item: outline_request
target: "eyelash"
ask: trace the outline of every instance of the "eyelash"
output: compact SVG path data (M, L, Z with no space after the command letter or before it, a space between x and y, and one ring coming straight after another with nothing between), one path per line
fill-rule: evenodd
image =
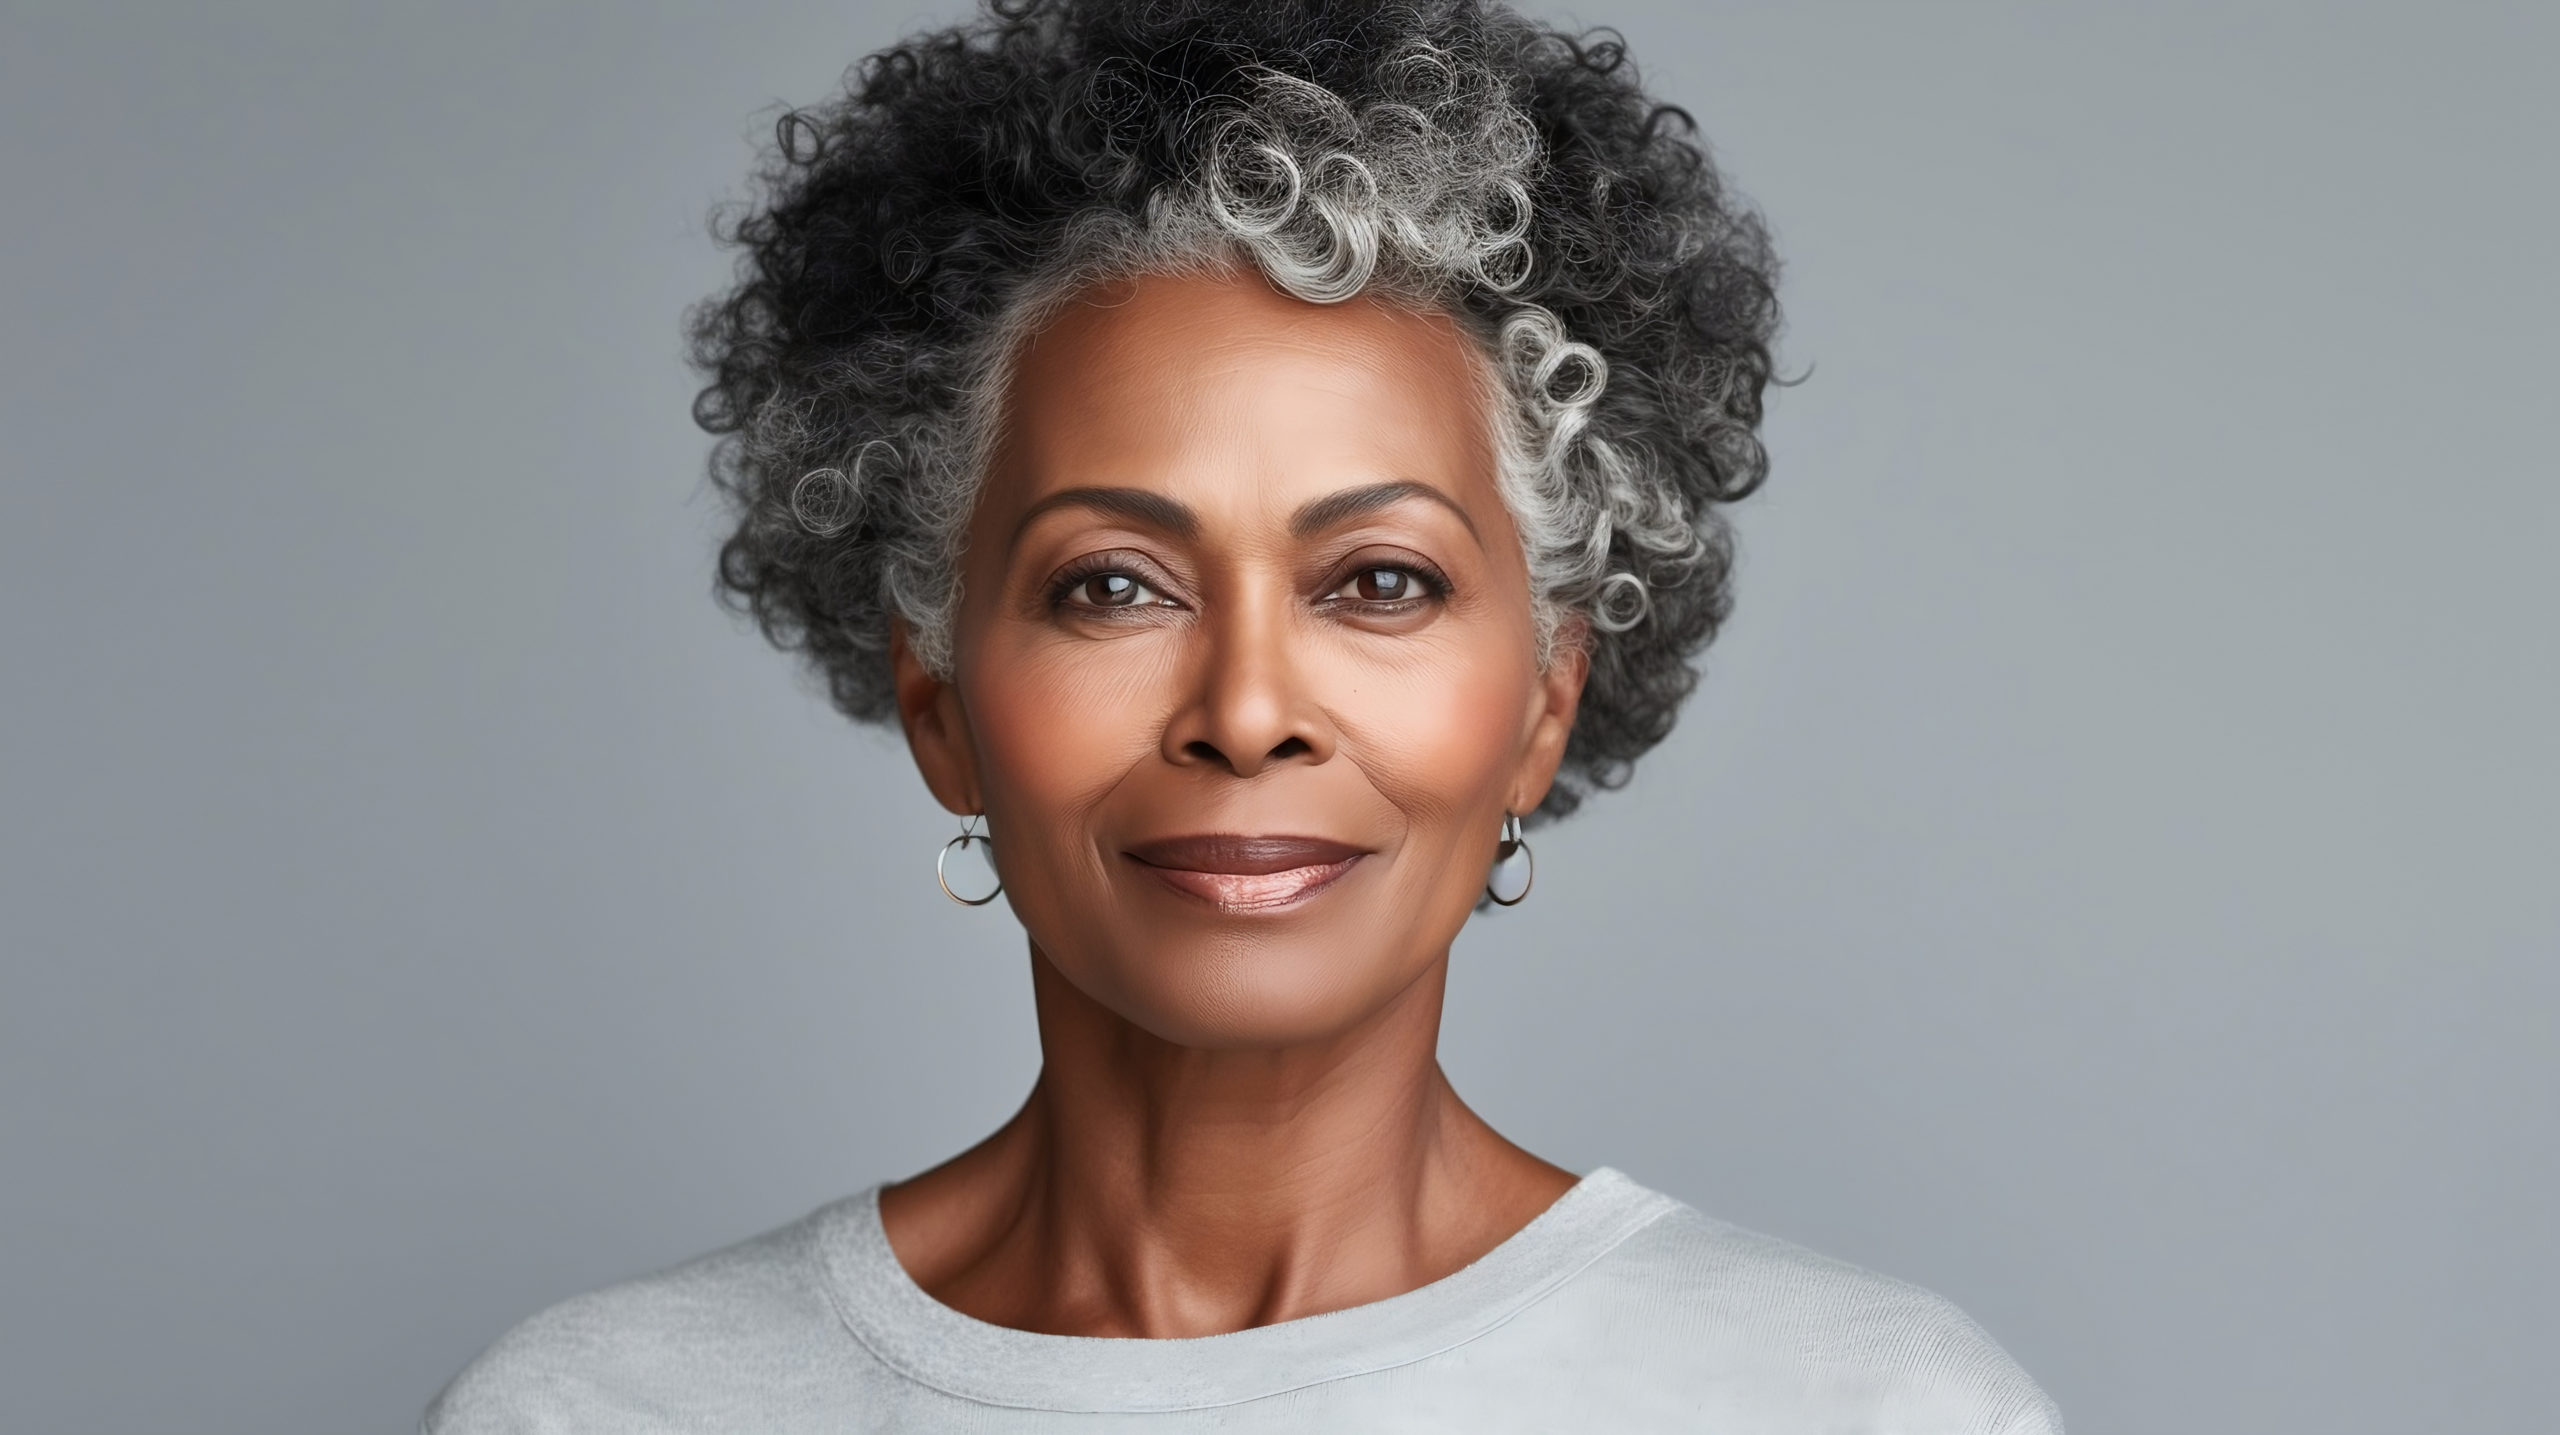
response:
M1076 591L1095 578L1111 574L1123 575L1153 593L1160 587L1122 554L1102 553L1087 556L1070 564L1053 579L1049 588L1049 601L1052 609L1078 608L1089 612L1106 613L1163 606L1161 602L1121 605L1081 604L1073 601Z

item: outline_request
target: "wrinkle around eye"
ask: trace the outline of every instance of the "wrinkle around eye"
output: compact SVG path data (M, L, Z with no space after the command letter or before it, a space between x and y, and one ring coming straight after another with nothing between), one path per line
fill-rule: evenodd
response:
M1337 560L1315 595L1317 604L1341 612L1368 612L1384 617L1412 611L1448 607L1460 589L1440 564L1401 543L1368 543ZM1374 575L1399 574L1407 591L1394 597L1372 597L1359 591Z
M1034 609L1047 614L1071 613L1106 616L1135 612L1177 610L1189 607L1183 595L1187 586L1177 572L1169 574L1165 565L1143 550L1122 546L1108 546L1077 552L1026 588ZM1113 594L1096 594L1094 586L1107 580L1118 580L1125 585Z
M1091 623L1124 624L1169 619L1189 609L1170 584L1149 571L1152 565L1130 561L1126 555L1092 554L1073 561L1042 584L1040 608L1051 618Z

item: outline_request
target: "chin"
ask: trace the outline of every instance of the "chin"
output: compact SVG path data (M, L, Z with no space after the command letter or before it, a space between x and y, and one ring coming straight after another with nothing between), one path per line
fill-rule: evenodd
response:
M1393 1005L1430 965L1413 966L1392 947L1362 950L1311 933L1294 939L1248 938L1053 955L1050 962L1083 997L1168 1044L1203 1050L1279 1049L1319 1044L1352 1032Z

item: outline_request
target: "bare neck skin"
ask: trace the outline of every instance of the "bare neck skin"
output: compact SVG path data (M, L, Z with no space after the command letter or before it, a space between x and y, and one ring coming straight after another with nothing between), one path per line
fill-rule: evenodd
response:
M944 1165L883 1192L882 1216L892 1248L919 1285L946 1305L994 1324L1043 1333L1164 1338L1224 1333L1386 1299L1456 1272L1499 1244L1560 1197L1576 1178L1509 1143L1459 1100L1434 1056L1446 974L1446 955L1367 1024L1322 1043L1292 1050L1206 1051L1173 1046L1110 1012L1063 979L1034 946L1032 964L1045 1067L1024 1108L988 1139Z

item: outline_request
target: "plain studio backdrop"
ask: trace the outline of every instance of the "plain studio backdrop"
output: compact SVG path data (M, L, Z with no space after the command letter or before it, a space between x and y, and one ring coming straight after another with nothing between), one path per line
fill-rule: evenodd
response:
M1578 1170L1609 1163L1718 1215L1938 1289L1969 1309L2060 1401L2076 1435L2545 1429L2554 1345L2560 642L2554 640L2555 10L2535 5L1595 4L1773 222L1787 262L1788 365L1812 376L1774 399L1772 483L1742 510L1741 607L1677 733L1625 790L1537 837L1537 892L1458 943L1444 1054L1460 1090L1524 1144ZM708 596L718 511L702 487L678 315L728 273L704 226L783 102L821 99L860 54L954 9L903 3L27 6L0 20L0 760L0 1427L12 1432L396 1432L482 1344L547 1302L738 1239L969 1144L1013 1109L1036 1070L1022 938L1004 910L953 907L931 877L950 832L894 738L850 728Z

